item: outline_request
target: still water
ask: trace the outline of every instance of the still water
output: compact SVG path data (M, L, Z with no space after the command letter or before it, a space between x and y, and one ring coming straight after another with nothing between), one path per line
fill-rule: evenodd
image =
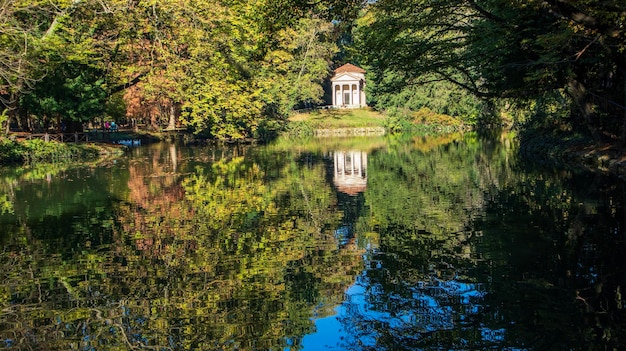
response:
M224 148L160 143L132 148L125 156L91 165L61 165L3 169L0 173L0 349L17 350L477 350L622 350L626 345L624 298L626 292L625 209L626 183L604 175L527 164L517 159L515 141L507 137L485 140L473 135L437 137L326 139Z

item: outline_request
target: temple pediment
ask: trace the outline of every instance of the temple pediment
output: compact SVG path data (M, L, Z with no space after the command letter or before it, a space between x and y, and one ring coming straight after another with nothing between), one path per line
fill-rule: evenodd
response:
M335 82L352 81L357 81L364 80L364 77L361 73L360 76L357 74L345 73L341 73L331 78L331 81Z

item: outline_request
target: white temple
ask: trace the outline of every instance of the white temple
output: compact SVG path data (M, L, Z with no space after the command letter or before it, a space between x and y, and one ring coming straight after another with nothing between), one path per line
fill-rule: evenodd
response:
M333 107L355 108L366 107L366 102L364 89L365 85L365 70L349 63L340 67L335 70L335 75L331 78L332 90Z

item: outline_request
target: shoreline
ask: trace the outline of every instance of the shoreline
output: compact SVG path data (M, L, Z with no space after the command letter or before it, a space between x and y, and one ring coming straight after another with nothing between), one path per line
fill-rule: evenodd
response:
M566 138L551 137L543 135L537 135L532 137L520 137L519 150L521 157L541 164L552 165L565 165L572 168L602 173L608 175L613 175L626 180L626 149L616 143L604 142L593 142L586 140L569 140Z
M340 137L363 136L378 136L387 134L386 129L382 127L356 127L352 128L339 128L321 129L317 129L313 132L315 137Z
M572 168L614 175L626 181L626 148L622 147L616 143L602 142L595 142L581 138L576 139L568 136L559 137L535 131L522 134L518 136L519 148L519 153L521 157L539 164L554 166L562 165ZM333 137L380 136L388 134L385 127L369 127L335 128L314 129L314 137L321 138ZM124 153L129 148L110 140L96 140L78 145L85 149L97 149L100 158L106 158ZM127 131L119 134L116 139L140 139L144 143L154 142L167 139L153 134L139 133ZM0 164L7 165L24 163L12 161L0 160ZM85 159L86 163L94 159Z

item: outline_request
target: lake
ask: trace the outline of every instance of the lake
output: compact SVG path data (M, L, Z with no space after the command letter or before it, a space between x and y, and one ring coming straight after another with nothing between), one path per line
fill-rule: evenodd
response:
M0 171L0 305L0 349L17 350L466 350L592 350L623 349L626 345L626 317L622 289L626 294L626 185L624 181L607 175L525 162L518 158L516 140L506 135L487 139L471 134L434 137L380 137L278 141L270 145L220 147L161 143L132 147L125 156L84 165L63 164L5 168Z

